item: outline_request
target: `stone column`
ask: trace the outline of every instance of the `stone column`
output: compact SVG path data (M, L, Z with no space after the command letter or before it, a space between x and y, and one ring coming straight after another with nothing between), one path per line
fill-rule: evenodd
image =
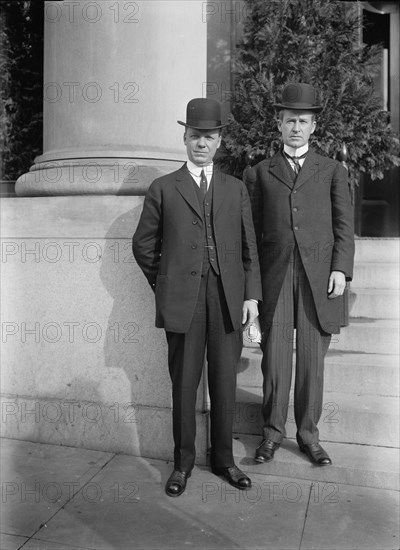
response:
M67 0L45 2L44 101L44 131L43 154L36 158L31 170L16 182L16 193L20 196L91 194L143 194L154 177L173 171L185 159L182 141L182 129L175 121L185 117L186 102L191 98L201 96L207 77L207 28L204 3L200 0L181 1L177 0L126 1L104 0L100 1Z

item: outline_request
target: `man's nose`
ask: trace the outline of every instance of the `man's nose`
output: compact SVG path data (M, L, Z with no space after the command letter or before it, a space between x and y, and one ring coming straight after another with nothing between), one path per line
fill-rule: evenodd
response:
M204 137L201 137L198 141L198 146L201 147L205 147L206 145L206 141Z
M300 131L300 125L299 121L295 121L293 128L293 131L297 132Z

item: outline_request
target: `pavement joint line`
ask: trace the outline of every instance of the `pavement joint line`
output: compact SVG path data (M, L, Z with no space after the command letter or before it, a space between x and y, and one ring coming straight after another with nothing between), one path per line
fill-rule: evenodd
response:
M308 499L305 512L304 521L300 539L299 550L301 550L304 534L307 520L309 507L311 498L311 495L316 482L312 481L310 484L309 491Z
M37 543L35 542L53 543L59 546L60 542L60 541L51 540L38 538L33 539L34 534L33 536L27 539L22 545L18 547L18 550L22 550L25 545L32 540L32 542ZM76 546L69 543L69 548L79 550L97 550L96 548L87 546ZM19 535L10 535L13 536L21 536Z
M112 460L118 455L115 452L100 468L96 470L93 474L77 491L73 493L71 497L66 500L61 507L56 510L48 519L43 521L37 529L22 545L20 549L24 547L33 537L42 530L44 526L48 523L68 504L83 490L83 488L89 484L95 476L99 474L105 467L109 465ZM92 465L87 471L91 470L93 467ZM80 480L84 474L85 476L84 472L80 478ZM84 550L89 550L88 548Z

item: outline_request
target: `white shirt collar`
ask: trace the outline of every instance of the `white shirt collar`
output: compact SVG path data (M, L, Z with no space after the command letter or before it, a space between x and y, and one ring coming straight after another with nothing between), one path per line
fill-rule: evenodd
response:
M299 148L296 149L284 144L284 152L290 156L294 157L298 157L308 152L309 148L309 144L308 143L303 146Z
M195 164L191 161L188 158L187 163L187 167L190 173L196 177L200 179L201 171L204 170L206 177L208 181L210 180L213 174L213 163L207 165L203 167Z

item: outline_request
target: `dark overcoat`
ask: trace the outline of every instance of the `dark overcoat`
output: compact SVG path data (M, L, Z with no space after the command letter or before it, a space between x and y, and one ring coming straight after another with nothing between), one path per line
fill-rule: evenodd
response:
M200 287L205 239L205 223L191 176L185 164L177 171L155 180L151 185L145 198L142 214L133 239L133 253L137 262L155 291L156 307L156 326L172 332L185 333L190 327ZM217 254L222 284L233 327L236 331L241 325L243 301L247 299L261 299L261 287L257 248L248 193L243 182L220 172L215 167L212 181L213 199L213 209L212 214Z
M329 275L333 269L344 272L347 280L351 280L353 273L354 243L353 214L346 170L339 162L317 154L310 149L298 177L294 184L290 166L283 156L281 152L249 169L245 172L245 180L250 196L259 252L263 291L263 303L261 319L263 327L270 327L284 277L295 246L297 245L312 292L320 325L326 333L340 333L340 323L343 311L343 297L329 299L327 291Z

